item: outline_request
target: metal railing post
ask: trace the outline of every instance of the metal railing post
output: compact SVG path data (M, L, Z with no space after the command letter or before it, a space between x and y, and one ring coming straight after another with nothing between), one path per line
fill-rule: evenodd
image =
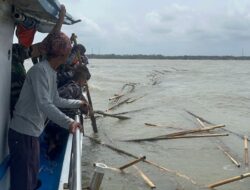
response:
M81 172L81 150L82 146L81 143L81 134L80 129L77 129L75 134L73 134L72 145L70 160L70 166L69 173L68 186L69 190L82 190L81 177L82 179ZM75 119L78 122L80 122L80 116L76 114ZM70 135L72 135L71 133Z

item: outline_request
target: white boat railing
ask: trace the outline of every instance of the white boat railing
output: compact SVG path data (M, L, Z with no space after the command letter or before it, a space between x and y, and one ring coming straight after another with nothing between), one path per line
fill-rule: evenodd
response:
M82 141L82 134L80 130L81 129L77 129L75 134L71 134L69 135L66 149L65 154L63 166L60 180L59 189L57 190L82 190L82 185L81 181L82 181L81 169ZM80 123L80 116L76 114L75 120Z
M75 134L73 136L72 147L70 164L69 175L69 190L82 190L81 183L81 133L79 129L77 129ZM76 115L75 120L78 122L80 122L80 116L78 115Z

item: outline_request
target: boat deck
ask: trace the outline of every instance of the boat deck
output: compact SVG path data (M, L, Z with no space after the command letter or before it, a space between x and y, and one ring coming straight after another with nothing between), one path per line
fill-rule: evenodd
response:
M44 141L44 135L42 135L40 139L40 147L41 151L40 158L40 165L39 178L42 182L42 186L38 189L41 190L53 190L58 189L59 185L59 181L60 179L63 162L65 152L66 148L67 140L69 138L64 139L63 145L63 149L58 155L55 160L51 161L50 161L46 155L46 151L47 147L46 143Z

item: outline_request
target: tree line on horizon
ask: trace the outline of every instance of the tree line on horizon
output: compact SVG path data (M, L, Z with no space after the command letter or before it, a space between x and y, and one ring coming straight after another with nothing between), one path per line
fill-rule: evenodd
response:
M90 58L97 59L157 59L161 60L165 59L174 60L212 60L250 60L250 56L206 56L200 55L196 56L190 55L176 56L172 56L156 55L145 55L141 54L129 55L108 54L88 54L89 59Z

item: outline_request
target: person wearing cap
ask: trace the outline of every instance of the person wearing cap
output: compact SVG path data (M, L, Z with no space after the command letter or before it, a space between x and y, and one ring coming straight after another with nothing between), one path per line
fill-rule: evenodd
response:
M72 80L73 76L75 71L78 66L83 66L87 68L88 60L87 56L85 55L86 49L82 44L76 44L78 45L74 45L68 58L66 62L66 64L61 65L58 69L57 76L58 88L59 88L65 85L70 81ZM90 73L88 72L89 74L87 81L88 80L90 79ZM79 54L81 59L79 62Z
M16 190L20 189L25 190L33 190L38 188L39 161L40 153L39 137L44 129L44 123L47 117L48 118L63 128L68 129L71 133L75 133L76 129L81 127L80 123L77 122L60 111L59 108L76 108L85 107L86 102L79 100L59 98L56 81L56 71L59 66L65 62L71 50L71 43L69 38L63 33L57 30L54 32L50 33L43 42L43 46L47 54L47 59L33 66L28 72L18 100L13 113L13 117L10 123L10 127L8 135L8 141L11 159L10 164L10 190ZM58 23L62 24L66 11L64 6L62 6Z
M64 85L58 89L59 96L66 99L71 99L86 100L83 94L84 88L87 81L90 77L90 74L88 68L84 65L79 65L74 69L74 73L73 78ZM47 145L48 148L46 150L46 155L49 160L54 160L58 158L58 157L61 153L63 149L64 142L68 135L68 131L58 126L58 125L51 121L49 121L45 129L45 141ZM63 109L60 111L62 111L68 116L72 118L74 118L77 113L79 113L79 110L71 109ZM80 109L81 114L88 115L89 109L86 105L85 109Z
M84 45L80 44L76 44L78 45L74 45L70 54L67 60L67 64L71 65L72 66L78 65L81 64L87 65L88 63L89 65L88 58L85 54L86 53L86 49ZM81 61L79 61L78 52L81 58Z

